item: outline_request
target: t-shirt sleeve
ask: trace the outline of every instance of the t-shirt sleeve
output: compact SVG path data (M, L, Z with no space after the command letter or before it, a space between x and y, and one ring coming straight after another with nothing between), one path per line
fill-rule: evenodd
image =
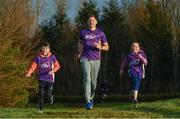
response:
M140 53L146 60L147 58L147 57L144 51L142 50L141 49Z
M104 32L102 32L101 35L101 42L103 43L107 43L107 39Z
M53 54L52 59L54 65L53 72L55 72L59 70L60 66L60 65L55 55L54 56Z
M52 58L53 63L56 63L54 62L58 61L55 55L53 55Z
M146 59L147 61L147 57L144 51L143 50L142 54Z
M144 51L141 51L139 55L138 55L142 62L143 62L146 66L148 62L147 61L147 57Z
M39 57L38 56L34 58L33 61L33 63L34 61L37 65L39 61Z

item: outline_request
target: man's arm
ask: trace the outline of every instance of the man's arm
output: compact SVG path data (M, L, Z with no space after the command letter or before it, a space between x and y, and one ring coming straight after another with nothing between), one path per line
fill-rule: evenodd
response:
M106 51L110 50L109 49L109 47L108 43L103 43L101 47L101 50Z
M82 54L83 49L83 45L81 40L78 40L78 58L80 58Z

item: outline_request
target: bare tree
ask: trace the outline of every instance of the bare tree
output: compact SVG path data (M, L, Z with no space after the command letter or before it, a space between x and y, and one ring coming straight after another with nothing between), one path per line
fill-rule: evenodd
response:
M29 87L33 87L36 85L31 83L34 81L32 81L26 82L28 81L23 79L25 79L24 74L24 69L29 61L30 60L24 59L26 58L21 48L22 44L26 44L26 47L32 47L26 43L30 42L31 42L30 38L32 30L31 28L34 23L34 17L32 13L32 11L31 0L1 0L0 3L0 37L0 66L1 64L0 73L0 105L3 106L8 106L23 105L21 102L23 102L29 97L25 95L29 94L28 93L26 89ZM6 67L11 67L6 70L2 70L8 68ZM18 92L20 93L14 93L14 91Z
M4 1L3 5L0 12L1 12L0 28L1 42L1 47L7 48L8 47L13 43L11 42L22 43L29 35L30 31L30 27L33 21L33 16L29 13L31 13L31 9L29 5L28 7L28 2L30 1L21 0L15 1L9 0L5 0L7 1Z
M174 69L174 83L177 91L178 85L178 71L179 66L178 64L179 60L179 56L180 40L180 4L178 0L162 0L162 4L165 11L167 11L170 17L170 21L172 24L172 41L171 43L173 51L173 55Z

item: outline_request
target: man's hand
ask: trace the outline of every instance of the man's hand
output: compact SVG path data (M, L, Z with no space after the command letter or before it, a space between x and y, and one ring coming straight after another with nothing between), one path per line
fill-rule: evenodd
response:
M100 39L98 43L95 42L94 44L97 49L101 50L102 48L101 42Z

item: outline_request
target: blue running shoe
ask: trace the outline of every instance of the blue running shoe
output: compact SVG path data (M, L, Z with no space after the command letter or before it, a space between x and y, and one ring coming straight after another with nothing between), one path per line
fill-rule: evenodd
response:
M92 109L93 107L93 100L90 100L90 104L91 103L90 105Z
M92 109L92 106L91 101L88 101L85 106L86 109L88 110Z

